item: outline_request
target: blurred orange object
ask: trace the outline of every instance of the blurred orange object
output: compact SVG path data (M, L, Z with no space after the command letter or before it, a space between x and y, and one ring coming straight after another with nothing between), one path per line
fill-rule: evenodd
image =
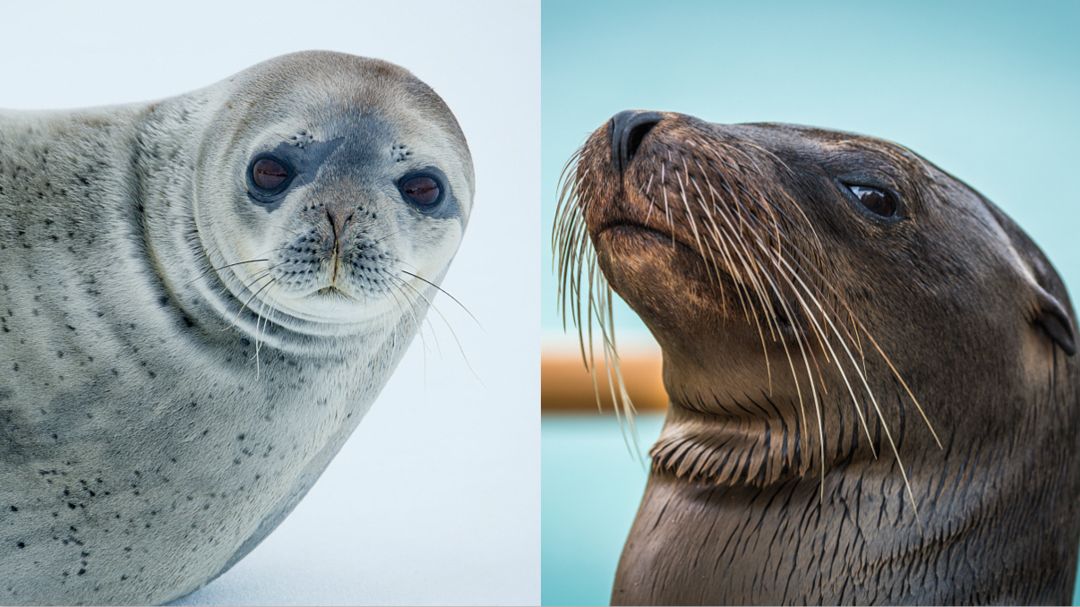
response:
M545 346L542 351L541 364L541 404L543 412L580 412L597 411L597 399L592 377L584 364L579 350L560 346ZM667 407L668 399L662 384L662 358L659 349L643 348L626 349L620 348L620 368L630 397L637 411L663 411ZM613 413L610 390L607 380L607 374L602 355L598 353L596 357L597 370L596 385L599 389L602 413Z

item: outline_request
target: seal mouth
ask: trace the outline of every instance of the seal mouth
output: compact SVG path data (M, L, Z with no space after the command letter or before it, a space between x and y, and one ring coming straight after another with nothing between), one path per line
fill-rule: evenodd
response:
M320 288L307 295L307 297L323 299L328 299L334 301L350 302L353 303L357 301L354 297L334 285L329 286Z

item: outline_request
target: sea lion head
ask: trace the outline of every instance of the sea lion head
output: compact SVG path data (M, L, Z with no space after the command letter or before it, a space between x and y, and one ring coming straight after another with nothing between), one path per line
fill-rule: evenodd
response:
M857 453L915 451L977 434L990 445L995 435L1011 436L1044 400L1053 375L1076 367L1073 315L1064 286L1045 256L1013 222L978 192L902 146L876 138L787 124L714 124L676 113L625 111L591 134L572 165L556 237L564 280L572 282L593 253L605 280L641 317L664 350L664 383L673 404L665 430L653 452L655 465L679 475L711 482L761 484L836 462ZM588 294L588 288L569 285L570 295ZM586 301L601 318L603 307Z
M383 61L327 52L309 52L283 56L248 69L223 84L213 98L216 109L202 141L193 201L198 238L230 291L253 310L262 307L296 318L323 323L361 323L389 314L401 314L440 281L459 245L472 205L474 181L470 152L454 116L436 93L406 70Z

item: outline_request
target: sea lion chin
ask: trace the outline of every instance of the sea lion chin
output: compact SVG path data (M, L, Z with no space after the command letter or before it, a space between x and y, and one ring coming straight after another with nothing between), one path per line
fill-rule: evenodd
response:
M651 477L619 566L612 598L614 604L1066 602L1071 596L1080 526L1076 503L1080 494L1080 384L1072 308L1063 283L1044 254L1012 220L976 190L900 145L866 136L786 124L714 124L673 112L621 112L591 135L570 165L555 236L563 290L580 325L598 318L606 355L615 355L605 301L609 287L638 313L664 351L664 383L671 401L662 435L652 449Z

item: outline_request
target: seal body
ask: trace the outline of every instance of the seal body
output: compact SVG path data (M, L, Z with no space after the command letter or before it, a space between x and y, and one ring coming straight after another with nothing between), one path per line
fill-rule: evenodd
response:
M264 538L300 500L367 411L405 350L460 240L471 202L473 175L468 149L453 116L437 96L405 70L384 62L330 53L302 53L271 60L206 89L158 102L75 112L0 112L0 545L0 603L160 603L184 596L223 572ZM442 198L421 209L401 180L416 171L432 175Z
M652 449L652 473L620 560L612 596L613 604L850 604L1065 603L1071 599L1080 537L1080 374L1075 353L1074 314L1062 282L1045 256L1021 229L978 192L900 145L852 134L781 124L716 125L676 113L624 112L593 134L580 153L560 231L568 277L582 254L567 254L587 239L610 286L642 316L664 351L664 384L672 401L660 439Z

